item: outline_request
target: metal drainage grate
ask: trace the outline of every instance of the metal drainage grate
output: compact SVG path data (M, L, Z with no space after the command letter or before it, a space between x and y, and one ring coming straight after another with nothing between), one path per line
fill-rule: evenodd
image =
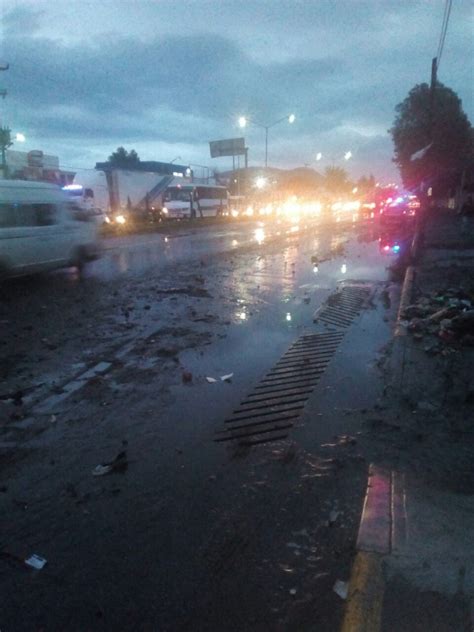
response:
M359 312L364 302L368 299L371 287L358 285L352 286L343 286L340 291L328 298L327 303L315 312L313 318L314 323L320 321L328 325L340 327L348 327Z
M223 430L217 431L215 441L220 442L235 440L244 445L250 446L286 438L289 430L295 423L309 397L335 352L344 335L343 331L306 335L299 338L288 350L276 364L225 422L228 426Z

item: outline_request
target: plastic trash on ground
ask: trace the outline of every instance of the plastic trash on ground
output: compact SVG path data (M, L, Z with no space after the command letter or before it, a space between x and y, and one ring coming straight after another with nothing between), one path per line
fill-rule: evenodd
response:
M25 559L25 564L35 569L40 570L46 565L47 561L46 559L36 554L32 554L29 558Z
M127 458L126 451L122 451L116 456L114 460L110 462L97 465L92 471L93 476L102 476L109 473L114 471L118 472L122 472L126 470L128 466L128 462Z

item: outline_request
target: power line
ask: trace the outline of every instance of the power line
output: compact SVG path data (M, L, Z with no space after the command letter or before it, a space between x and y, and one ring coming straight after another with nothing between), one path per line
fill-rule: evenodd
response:
M449 20L452 7L452 0L446 0L440 36L437 53L437 67L439 68L443 51Z

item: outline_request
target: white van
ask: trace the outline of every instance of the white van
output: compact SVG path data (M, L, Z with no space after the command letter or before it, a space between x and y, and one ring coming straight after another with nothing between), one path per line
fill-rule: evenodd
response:
M97 226L80 207L71 202L59 186L47 183L16 180L0 180L0 278L15 277L73 265L82 266L85 262L99 257L99 248Z

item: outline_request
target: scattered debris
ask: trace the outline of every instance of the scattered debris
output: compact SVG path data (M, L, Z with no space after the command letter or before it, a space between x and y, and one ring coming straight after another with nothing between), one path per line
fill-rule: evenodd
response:
M111 472L124 472L128 466L128 462L127 458L126 451L122 451L117 455L113 461L106 463L97 465L92 472L93 476L102 476Z
M474 334L474 294L457 288L450 288L443 292L435 292L428 295L423 295L418 298L417 302L404 308L402 316L408 332L410 332L415 340L421 340L427 335L435 335L447 345L451 346L457 343L466 344L465 337ZM438 353L442 350L430 344L425 350L429 353Z
M205 378L208 383L216 383L218 380L212 377L207 377Z
M40 570L46 565L47 561L46 559L36 554L32 554L29 558L25 559L25 564L35 569Z
M339 516L341 513L340 511L332 510L331 511L329 515L329 524L330 526L334 524L337 520Z
M191 383L193 379L193 376L191 372L187 371L183 371L182 376L182 382L185 383Z
M229 381L231 381L234 374L235 373L231 373L220 377L221 381L231 382Z
M427 401L422 401L417 403L417 408L419 411L430 412L434 412L439 409L438 408L437 406Z
M345 582L341 580L336 580L336 581L333 587L333 591L340 597L344 600L346 600L348 595L348 582Z

